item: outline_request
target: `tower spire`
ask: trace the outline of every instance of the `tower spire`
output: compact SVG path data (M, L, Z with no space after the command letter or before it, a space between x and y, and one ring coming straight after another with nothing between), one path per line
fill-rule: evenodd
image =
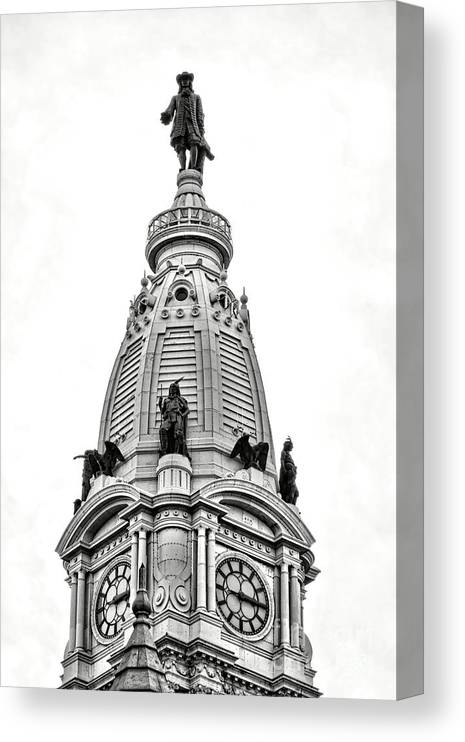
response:
M149 619L151 608L147 591L144 587L138 590L132 608L135 618L132 634L126 646L111 689L122 691L138 691L167 692L168 688L165 676L151 633L151 625ZM146 582L144 577L142 583Z
M67 571L71 591L69 640L63 661L63 687L161 692L297 695L318 697L303 631L304 588L319 572L313 567L312 538L295 505L296 489L289 503L278 494L276 465L264 388L251 334L247 295L235 296L226 274L233 252L229 221L208 206L202 190L203 182L199 152L192 154L193 112L190 124L182 133L182 148L191 149L191 163L177 174L177 191L171 207L155 216L150 225L145 253L151 269L131 303L130 315L110 379L101 417L99 448L115 440L122 448L116 476L101 477L98 471L87 471L85 498L56 547ZM184 126L185 118L176 116L175 125ZM176 151L182 162L187 152ZM173 146L180 144L172 132Z

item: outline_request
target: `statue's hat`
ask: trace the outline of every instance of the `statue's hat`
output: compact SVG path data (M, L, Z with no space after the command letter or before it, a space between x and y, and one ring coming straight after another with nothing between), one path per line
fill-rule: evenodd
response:
M187 79L191 82L193 82L194 76L194 75L195 74L184 71L183 72L177 75L176 78L176 82L179 84L182 79Z

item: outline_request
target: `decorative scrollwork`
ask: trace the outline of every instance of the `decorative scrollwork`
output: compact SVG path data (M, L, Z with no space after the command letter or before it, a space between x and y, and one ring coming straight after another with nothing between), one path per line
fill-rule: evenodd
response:
M189 596L186 589L184 585L178 585L175 591L175 597L178 603L183 606L186 606L189 600Z

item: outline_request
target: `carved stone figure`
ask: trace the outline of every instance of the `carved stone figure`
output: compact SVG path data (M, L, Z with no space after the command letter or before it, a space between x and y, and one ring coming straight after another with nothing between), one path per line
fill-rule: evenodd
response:
M161 113L161 122L167 126L174 119L171 134L171 145L176 151L180 164L180 170L186 170L186 150L190 150L190 158L189 167L203 173L205 156L212 161L214 157L204 137L204 115L200 96L194 93L192 85L194 77L193 73L183 72L175 77L178 84L178 94L173 96L167 109Z
M287 503L295 505L299 494L296 484L296 478L297 468L290 453L294 447L292 441L289 436L284 443L281 455L281 463L279 479L279 489L282 499Z
M136 315L135 303L133 299L130 300L129 311L128 316L126 324L126 329L128 330L135 321Z
M187 419L189 412L188 404L185 398L181 396L179 385L182 378L170 384L168 396L164 399L160 396L159 399L159 405L162 420L159 433L160 435L160 456L171 453L175 453L183 455L190 459L186 444L187 436Z
M265 442L260 442L253 446L249 443L250 434L243 434L237 441L230 455L230 459L239 456L245 470L251 467L256 468L262 471L265 471L269 449L269 444Z
M81 496L82 502L85 502L90 490L92 477L95 478L102 474L113 476L113 471L116 465L117 461L124 462L124 458L117 445L110 441L105 441L105 452L101 455L97 449L87 449L84 454L75 456L74 459L82 458L84 459L82 475L82 489Z

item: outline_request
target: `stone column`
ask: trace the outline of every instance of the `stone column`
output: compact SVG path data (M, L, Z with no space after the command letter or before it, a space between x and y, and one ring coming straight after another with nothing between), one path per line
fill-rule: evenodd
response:
M79 569L77 576L77 594L76 617L76 649L84 649L84 623L85 601L85 585L86 575L84 569Z
M69 637L69 643L68 648L69 652L74 651L76 644L76 616L77 594L77 574L73 573L71 576L71 593L70 614Z
M281 566L281 623L281 645L289 645L289 569L289 565L286 563L282 563Z
M215 612L216 610L216 596L215 573L215 532L212 528L208 530L207 553L207 607L208 611Z
M273 583L273 590L275 610L274 622L273 631L273 642L275 647L279 646L280 642L280 623L281 625L280 616L280 570L278 566L275 566L274 570Z
M197 547L197 530L193 529L191 532L191 569L192 573L191 588L191 595L192 605L195 607L197 604L197 556L198 552Z
M291 646L298 648L300 643L300 587L298 577L297 568L293 564L290 568L290 619L291 629L290 634L291 642Z
M137 580L138 558L138 536L137 532L133 532L131 536L131 572L130 595L130 600L131 606L136 597L137 587Z
M150 579L149 583L152 587L151 590L151 594L149 594L150 599L152 600L156 593L157 587L155 575L155 564L158 568L158 532L153 530L151 537L151 554L150 575Z
M137 586L139 589L142 587L146 588L147 584L147 532L143 529L139 530L138 545L138 556L137 579ZM140 577L141 567L145 568L144 569L144 583L142 586L140 583Z
M305 645L304 638L304 602L306 594L302 584L300 586L300 643L300 647L302 651Z
M197 608L206 608L206 555L205 542L206 538L205 527L200 526L197 530L198 537L197 538Z
M152 586L153 564L153 532L147 532L147 564L146 583L146 587L150 601L152 597Z

